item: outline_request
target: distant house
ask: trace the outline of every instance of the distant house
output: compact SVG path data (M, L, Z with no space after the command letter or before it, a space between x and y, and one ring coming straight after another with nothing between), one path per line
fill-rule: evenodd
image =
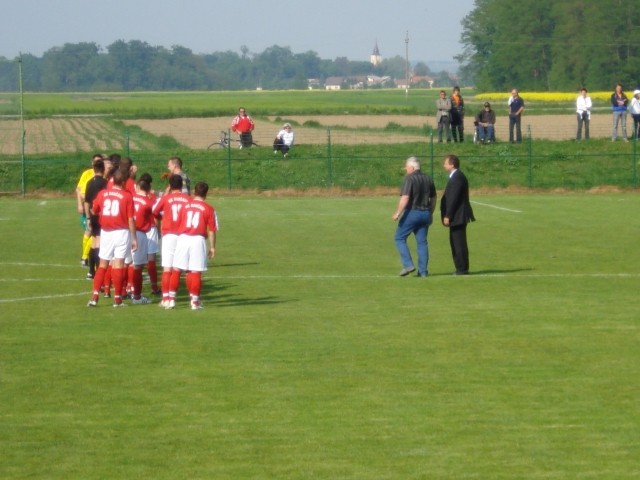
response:
M309 90L318 89L321 87L321 83L319 79L312 78L308 78L307 81L308 88Z
M369 87L376 86L383 86L388 83L391 79L391 77L389 76L384 76L382 77L374 75L369 75L367 78L367 84Z
M435 82L433 78L429 76L412 76L410 79L410 83L412 86L433 88Z
M342 86L345 81L344 77L328 77L325 81L325 89L328 90L339 90L343 87Z
M409 87L433 88L434 84L434 78L427 76L411 76L409 79ZM407 89L407 83L406 79L396 79L395 82L397 88L402 89Z

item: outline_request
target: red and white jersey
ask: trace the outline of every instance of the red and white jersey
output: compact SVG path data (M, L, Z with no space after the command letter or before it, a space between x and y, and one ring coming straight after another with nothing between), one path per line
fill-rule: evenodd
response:
M208 230L214 232L218 230L218 225L217 216L214 208L203 200L197 199L192 199L188 204L183 207L180 213L180 233L192 236L202 236L206 238Z
M181 209L192 200L190 196L181 192L173 192L166 195L162 196L153 208L153 215L157 218L161 219L161 230L163 235L170 234L180 234L179 218Z
M129 219L134 217L133 197L129 192L118 187L114 187L100 191L93 203L92 208L93 212L99 216L100 225L102 230L109 231L124 229L129 229Z
M148 232L155 224L155 218L152 213L153 203L151 199L145 195L137 194L133 195L134 207L134 214L136 230L143 232Z

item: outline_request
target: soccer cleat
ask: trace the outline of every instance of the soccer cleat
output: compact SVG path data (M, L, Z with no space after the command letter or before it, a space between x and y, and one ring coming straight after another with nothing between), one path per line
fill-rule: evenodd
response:
M86 279L89 280L93 280L94 276L89 271L86 275Z
M203 309L203 307L200 301L192 301L191 304L191 309L194 310L198 310Z
M141 297L137 299L136 298L132 298L131 302L133 303L131 304L149 304L153 302L148 298L143 296L139 296Z
M113 306L115 308L124 307L128 306L127 305L121 302L119 303L114 303Z
M88 307L96 307L97 305L97 301L93 299L92 299L88 301L87 306Z
M88 259L85 259L81 258L80 261L81 266L86 267L88 267L89 266Z
M169 301L164 299L160 301L158 305L162 308L166 308L168 302Z
M175 307L175 300L171 299L172 300L167 300L165 303L165 309L174 309Z
M162 291L160 290L152 290L152 295L158 296L162 295Z

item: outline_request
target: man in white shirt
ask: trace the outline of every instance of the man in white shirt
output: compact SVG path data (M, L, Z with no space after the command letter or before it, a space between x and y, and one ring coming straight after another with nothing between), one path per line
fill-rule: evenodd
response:
M584 86L580 91L580 95L577 97L576 104L576 109L578 125L576 140L581 142L582 136L582 129L584 123L584 139L589 140L589 125L591 113L592 101L587 92L587 90Z

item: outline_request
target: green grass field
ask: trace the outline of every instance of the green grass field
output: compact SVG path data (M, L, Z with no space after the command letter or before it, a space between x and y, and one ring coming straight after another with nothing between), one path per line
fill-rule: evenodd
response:
M202 312L188 310L183 290L177 310L165 311L151 305L114 309L104 299L96 310L86 308L90 287L78 262L81 231L72 199L1 199L0 230L0 478L163 479L627 479L640 477L639 296L637 194L577 194L473 195L477 222L469 227L472 276L453 277L446 230L437 222L430 228L430 278L399 278L400 263L393 242L395 197L335 198L212 197L220 216L218 254L205 278Z

